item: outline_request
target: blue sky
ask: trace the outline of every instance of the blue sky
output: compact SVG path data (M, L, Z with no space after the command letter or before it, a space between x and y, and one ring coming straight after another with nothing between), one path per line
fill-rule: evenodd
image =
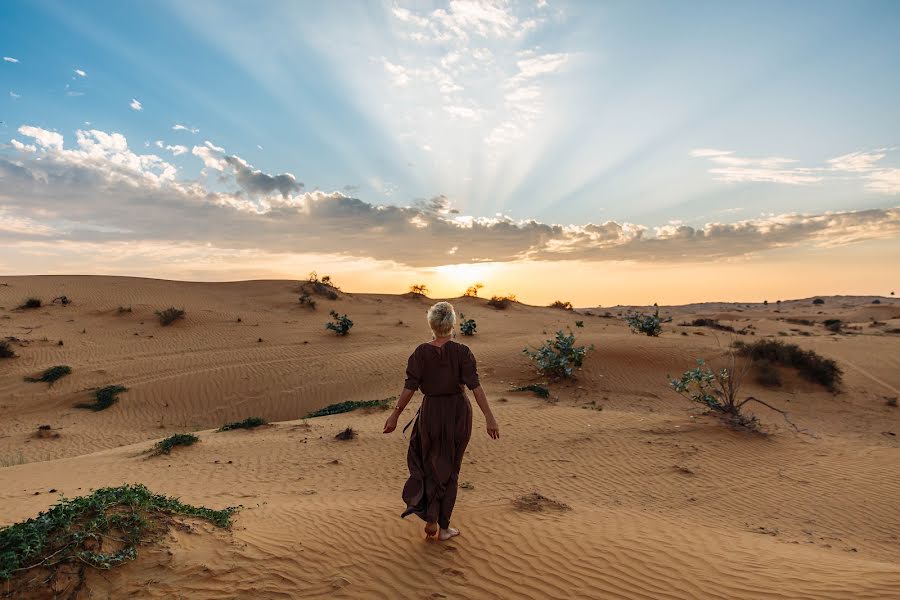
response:
M153 155L176 171L152 185L198 185L210 193L231 195L212 204L275 218L271 194L297 209L316 189L355 215L378 206L421 207L422 215L402 213L416 228L436 229L429 218L501 220L527 239L515 245L495 228L468 255L452 249L468 242L451 231L440 253L419 261L374 253L370 242L349 238L344 246L322 250L422 267L460 261L508 261L547 256L547 239L582 259L579 232L530 232L525 222L572 227L610 223L668 240L679 226L709 234L709 224L753 223L757 231L769 231L765 220L781 215L807 215L876 209L865 225L877 239L896 236L895 212L900 194L900 5L895 2L501 2L192 2L6 2L0 22L0 157L27 170L36 159L78 167L84 194L120 205L133 201L128 192L83 176L88 163L61 149L78 149L78 130L120 134L127 140L128 158L107 147L89 162L150 164L134 157ZM160 223L147 222L138 230L114 221L100 203L67 212L47 199L40 214L25 195L54 196L13 180L11 165L0 181L9 191L0 199L21 240L29 223L52 228L56 239L96 241L99 231L130 230L134 239L164 242ZM228 234L196 240L214 246L287 252L290 244L273 248L254 242L246 227L213 222L212 227L245 229L245 235ZM43 145L21 127L62 134L65 146ZM611 259L659 259L665 249L610 255ZM811 238L801 235L772 245L808 244ZM347 218L342 227L354 233L361 223ZM400 233L396 225L381 224L383 234ZM740 247L721 256L738 256L750 251ZM336 195L360 200L355 209ZM674 246L681 259L694 251ZM336 235L343 225L328 221Z

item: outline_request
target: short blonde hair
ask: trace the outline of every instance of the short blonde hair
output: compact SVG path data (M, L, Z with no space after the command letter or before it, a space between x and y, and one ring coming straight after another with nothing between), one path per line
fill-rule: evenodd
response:
M435 336L441 337L449 335L453 328L457 320L456 314L453 306L448 302L443 301L435 304L427 311L427 321Z

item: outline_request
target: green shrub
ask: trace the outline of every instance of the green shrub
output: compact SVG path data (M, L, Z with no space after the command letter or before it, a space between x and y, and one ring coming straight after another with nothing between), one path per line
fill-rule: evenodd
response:
M34 309L41 308L42 304L42 300L38 298L29 298L18 308L23 309Z
M513 388L511 391L515 392L530 391L534 393L538 396L542 398L549 398L550 394L550 390L546 387L538 384L528 384L530 385L521 386Z
M174 434L158 442L148 451L152 456L169 455L175 446L191 446L201 440L194 434L180 434Z
M218 429L219 432L239 429L250 429L269 424L265 419L258 417L248 417L242 421L227 423Z
M734 347L740 355L749 357L754 361L767 361L773 364L792 367L808 380L822 385L832 392L838 391L842 378L842 371L833 360L825 358L810 350L805 350L794 344L789 344L776 340L758 340L750 344L739 341L734 342Z
M307 414L306 418L311 418L331 415L345 413L364 408L377 408L386 410L392 407L394 398L393 397L380 400L360 401L346 401L330 405Z
M346 314L340 315L332 309L329 314L333 317L333 322L329 322L325 324L326 329L334 331L338 336L346 336L349 332L353 325L353 321L348 318Z
M582 366L584 358L588 351L593 350L593 344L589 347L575 346L575 338L574 334L565 335L561 329L556 334L556 339L548 340L534 352L526 348L522 351L536 363L540 372L545 375L557 378L567 378L573 376L573 370Z
M16 355L12 348L11 344L5 340L0 340L0 358L12 358L16 357Z
M219 527L228 527L237 506L216 510L184 504L177 498L152 493L144 485L134 484L99 489L86 496L69 499L63 498L51 508L35 517L0 529L0 580L9 580L19 573L38 568L49 569L51 577L57 565L69 563L100 569L109 569L136 558L138 547L160 537L168 528L174 517L187 517L204 519ZM118 542L116 551L103 553L102 541L112 539ZM19 594L14 580L6 586L13 596ZM85 577L80 570L79 578Z
M473 336L476 332L477 325L474 319L466 319L464 314L460 313L460 331L462 335L469 336Z
M641 333L652 337L656 337L660 335L662 331L661 323L670 322L671 318L662 319L659 315L659 310L657 306L654 314L650 315L639 313L629 313L625 319L633 333Z
M176 321L184 318L186 313L183 309L179 309L172 307L168 308L155 313L159 318L160 324L164 326L168 326Z
M97 389L94 393L95 401L91 403L81 403L74 405L78 408L82 408L97 411L101 411L108 408L118 401L118 395L123 392L127 391L126 387L119 385L110 385Z
M51 385L56 381L72 373L71 367L64 365L59 365L46 369L39 377L25 377L24 380L28 382L45 382Z

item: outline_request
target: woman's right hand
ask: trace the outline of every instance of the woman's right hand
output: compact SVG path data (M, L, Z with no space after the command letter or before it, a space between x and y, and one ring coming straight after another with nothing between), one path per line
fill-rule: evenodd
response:
M486 419L486 426L487 434L493 439L499 439L500 435L499 426L496 420L493 415Z

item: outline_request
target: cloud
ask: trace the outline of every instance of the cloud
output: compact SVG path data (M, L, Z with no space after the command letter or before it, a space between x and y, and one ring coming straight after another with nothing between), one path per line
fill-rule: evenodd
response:
M172 126L172 130L177 131L186 131L192 134L196 134L199 133L199 129L186 126L182 124L177 123Z
M206 141L203 146L193 146L191 153L201 159L205 167L211 169L218 171L224 171L227 164L223 158L224 149L213 145L210 141Z
M130 104L129 105L132 110L137 111L142 111L143 109L142 103L136 99L132 98L132 100Z
M13 100L21 98L21 95L14 92L10 90L9 93L9 95Z
M3 61L10 63L18 63L21 62L17 59L12 57L4 56L2 57Z
M69 223L52 234L60 242L181 244L185 240L215 248L276 253L316 252L323 254L389 260L415 267L482 261L554 260L674 262L715 260L751 255L769 250L805 245L829 246L900 237L900 207L847 212L775 215L729 223L714 222L695 227L676 222L656 227L612 221L563 225L504 217L482 218L458 214L447 197L439 196L404 206L376 205L340 192L305 191L292 174L268 175L211 143L193 148L222 163L213 189L197 181L178 181L175 168L157 156L132 152L122 134L91 130L78 132L76 148L65 148L61 134L25 125L18 133L34 143L15 145L19 155L11 160L0 156L0 205L16 232L0 231L0 240L46 239L46 231L28 233L36 224ZM883 183L895 186L899 175L895 173Z
M82 77L86 77L86 72L83 70L79 69L75 69L74 72L77 76Z

